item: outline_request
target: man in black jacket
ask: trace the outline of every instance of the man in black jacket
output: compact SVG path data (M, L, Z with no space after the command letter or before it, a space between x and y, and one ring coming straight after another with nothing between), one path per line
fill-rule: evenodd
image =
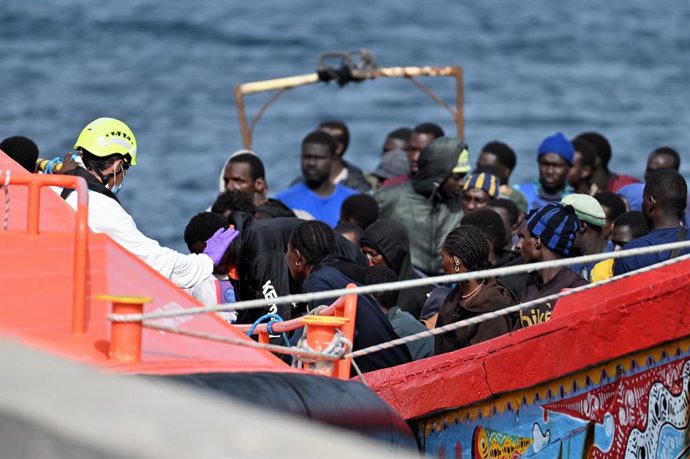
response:
M304 221L296 218L280 218L264 220L255 220L248 214L241 212L233 212L229 218L229 223L241 231L240 237L233 242L228 252L229 264L236 266L237 276L237 296L240 301L262 298L269 299L300 292L299 285L290 275L285 256L289 239L295 227ZM298 305L273 305L266 310L258 309L238 311L239 317L238 322L251 323L267 311L278 313L284 319L290 319ZM363 266L367 266L367 260L359 248L340 235L336 234L337 253Z

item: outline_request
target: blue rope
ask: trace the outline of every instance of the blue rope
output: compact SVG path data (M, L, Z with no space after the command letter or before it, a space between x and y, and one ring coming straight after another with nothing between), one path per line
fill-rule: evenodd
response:
M56 157L52 159L46 164L45 171L48 174L54 174L56 173L53 169L56 163L62 163L62 158L60 157Z
M267 319L270 319L266 324L267 332L272 335L276 335L275 334L272 328L272 324L279 322L283 322L283 319L277 314L272 313L268 313L258 318L252 325L247 333L250 338L258 325L262 323ZM288 339L285 333L281 333L282 337L286 347L291 347Z

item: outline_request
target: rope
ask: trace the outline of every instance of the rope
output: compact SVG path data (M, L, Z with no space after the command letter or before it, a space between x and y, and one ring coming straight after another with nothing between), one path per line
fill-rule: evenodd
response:
M58 166L62 166L62 158L58 156L53 158L49 160L45 167L45 173L48 174L56 174L57 172L57 168Z
M9 187L10 179L11 175L11 171L9 169L5 171L5 179L4 183L3 188L5 195L5 203L3 225L3 230L7 230L9 225L10 202Z
M152 329L180 335L235 345L257 349L266 350L276 353L290 355L301 358L312 359L315 361L324 360L336 360L338 357L327 356L311 351L302 350L292 347L289 348L284 346L260 343L244 338L237 338L212 334L188 329L159 325L148 321L144 321L142 326Z
M255 321L247 332L247 336L251 337L255 330L257 326L267 319L270 319L266 325L266 328L269 335L275 335L275 334L272 328L272 325L277 322L283 322L283 318L277 314L269 313L260 317ZM282 338L285 343L286 347L291 347L290 343L285 333L282 333Z
M673 264L690 259L690 253L680 257L672 259L613 277L599 282L595 284L589 284L564 291L519 304L496 311L487 313L440 327L418 333L355 351L343 357L352 359L423 339L477 324L514 313L548 301L555 300L577 293L591 289L597 286Z
M132 322L189 315L194 315L222 311L235 311L267 307L277 305L308 302L335 298L349 294L368 294L431 285L466 281L472 279L478 279L524 273L549 268L562 267L578 264L605 260L610 258L614 259L660 252L670 251L676 248L685 249L690 248L690 241L680 241L666 244L570 258L464 273L445 275L358 287L351 289L337 289L328 291L288 295L280 297L267 299L258 299L226 304L169 311L161 311L143 314L111 314L107 316L108 320L118 322Z

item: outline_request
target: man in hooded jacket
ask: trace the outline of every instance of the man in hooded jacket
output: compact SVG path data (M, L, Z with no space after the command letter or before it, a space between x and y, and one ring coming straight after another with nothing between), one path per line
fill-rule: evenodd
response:
M440 249L447 235L459 222L463 215L461 195L465 176L471 169L468 147L461 139L448 137L440 137L428 144L421 152L417 161L418 169L412 176L410 181L394 186L378 190L374 195L379 205L379 217L396 219L405 226L410 237L410 245L412 264L419 270L428 275L441 274Z

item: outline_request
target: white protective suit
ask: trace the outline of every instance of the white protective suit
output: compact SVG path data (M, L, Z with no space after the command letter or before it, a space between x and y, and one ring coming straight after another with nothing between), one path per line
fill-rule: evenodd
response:
M137 227L133 219L117 201L101 193L89 190L88 224L92 231L106 234L127 250L141 259L155 270L181 288L188 289L196 286L205 281L214 280L213 273L213 261L209 256L202 254L182 254L174 250L162 246L156 241L144 235ZM68 197L66 201L73 209L77 209L77 195L74 191Z

